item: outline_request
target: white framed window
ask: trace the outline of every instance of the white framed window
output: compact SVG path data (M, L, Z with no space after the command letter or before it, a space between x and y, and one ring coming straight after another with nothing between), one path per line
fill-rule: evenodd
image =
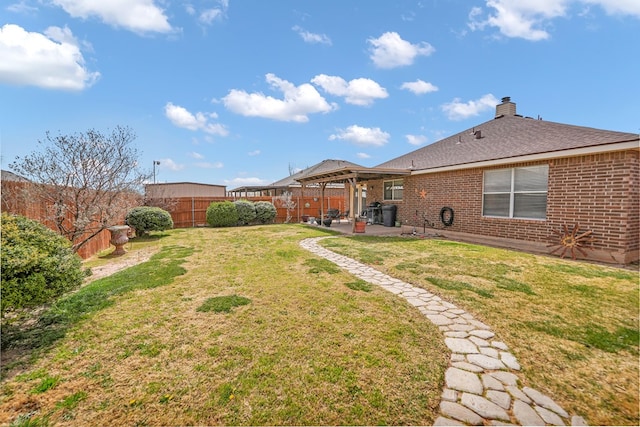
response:
M513 168L484 171L483 197L483 216L530 219L546 219L547 194L548 190L548 165L520 167Z
M403 180L394 180L390 181L383 181L384 193L383 198L385 201L389 200L389 201L393 200L395 201L402 200L403 194Z

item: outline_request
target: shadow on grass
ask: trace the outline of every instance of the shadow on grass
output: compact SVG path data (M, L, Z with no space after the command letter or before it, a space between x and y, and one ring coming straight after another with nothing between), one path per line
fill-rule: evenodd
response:
M1 347L2 351L2 376L4 377L7 371L15 367L29 364L36 360L40 354L50 348L55 342L64 337L70 328L94 313L115 303L112 297L136 290L153 288L169 284L176 277L186 272L182 265L187 257L193 253L193 249L179 246L168 246L163 248L148 261L118 272L112 275L95 281L77 291L62 298L40 314L35 321L14 325L10 324L2 325Z

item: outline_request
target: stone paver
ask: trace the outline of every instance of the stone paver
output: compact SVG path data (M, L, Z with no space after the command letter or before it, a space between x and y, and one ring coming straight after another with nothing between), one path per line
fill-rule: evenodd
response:
M519 386L520 379L513 371L520 372L521 366L506 344L498 340L490 327L454 305L422 289L387 275L357 261L330 251L318 245L318 240L330 237L302 239L300 245L311 252L333 262L356 277L378 286L406 300L442 331L444 341L451 352L450 366L445 373L445 388L441 396L440 415L433 425L587 425L585 419L576 415L571 416L549 397L532 388Z

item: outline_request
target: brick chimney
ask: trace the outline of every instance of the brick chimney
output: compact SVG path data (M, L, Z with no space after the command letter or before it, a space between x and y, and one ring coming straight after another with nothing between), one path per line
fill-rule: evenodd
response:
M510 97L502 97L502 103L496 106L496 113L495 117L498 118L504 116L516 116L516 104L510 101Z

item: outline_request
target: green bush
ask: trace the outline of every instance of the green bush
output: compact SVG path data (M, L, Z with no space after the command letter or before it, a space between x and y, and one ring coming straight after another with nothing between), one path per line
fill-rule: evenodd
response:
M256 218L256 209L254 203L250 201L246 200L239 200L234 202L233 202L237 210L238 214L238 223L241 225L246 225L252 223Z
M134 228L138 236L142 236L146 235L151 231L162 231L173 228L173 221L169 212L157 207L143 206L142 206L131 209L128 213L125 220L126 224Z
M71 248L71 242L39 223L24 217L2 213L0 229L1 235L1 250L0 254L1 274L0 290L1 296L1 315L10 310L35 307L53 301L65 293L79 287L87 273L82 268L82 260Z
M213 227L226 227L235 226L238 224L239 218L238 212L234 203L230 201L225 201L223 202L212 202L207 209L206 214L207 223Z
M259 201L255 203L256 215L256 219L260 222L264 224L273 222L277 214L276 207L271 202L263 201Z

